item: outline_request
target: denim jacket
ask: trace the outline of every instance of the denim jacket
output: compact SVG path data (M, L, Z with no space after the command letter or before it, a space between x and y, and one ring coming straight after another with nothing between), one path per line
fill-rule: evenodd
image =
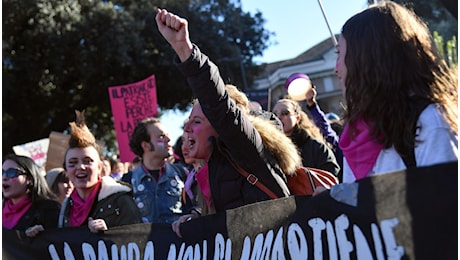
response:
M143 223L171 223L178 219L183 213L183 204L182 195L184 187L184 181L186 177L185 170L179 166L166 163L164 167L160 171L161 173L158 182L149 174L144 170L143 165L139 165L132 173L131 183L134 190L134 196L135 202L141 213Z

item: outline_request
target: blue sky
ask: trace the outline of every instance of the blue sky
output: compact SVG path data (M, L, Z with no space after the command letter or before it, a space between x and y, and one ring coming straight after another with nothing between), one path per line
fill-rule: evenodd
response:
M329 37L330 39L330 33L319 4L318 0L241 0L242 8L244 12L249 12L253 15L258 9L266 20L265 29L276 33L272 40L279 43L270 47L265 51L263 57L259 57L254 60L264 62L273 62L293 58L307 50L311 47ZM345 21L353 15L367 7L367 0L321 0L322 5L331 29L334 34L340 33L341 28Z
M331 37L328 27L323 15L318 0L241 0L242 7L243 11L248 12L254 15L257 10L261 12L266 21L264 28L276 34L271 40L278 43L269 47L264 53L263 57L259 57L255 58L255 62L265 62L269 63L293 58L300 54L327 38ZM367 7L367 0L321 0L322 5L332 31L335 35L339 33L344 22L353 15ZM181 125L188 116L188 112L184 113L169 110L164 112L161 120L171 139L170 145L173 145L176 140L182 133Z

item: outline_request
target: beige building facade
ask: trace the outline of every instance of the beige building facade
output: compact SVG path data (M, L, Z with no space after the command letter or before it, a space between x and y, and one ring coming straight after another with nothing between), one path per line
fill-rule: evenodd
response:
M263 71L256 78L252 86L252 90L266 90L268 94L267 110L271 110L276 101L284 97L287 93L285 86L285 82L290 75L294 73L303 73L309 76L312 82L316 86L317 92L317 101L321 108L325 113L332 112L340 116L343 114L345 103L339 83L338 79L335 74L335 68L337 55L333 42L331 38L327 38L307 51L292 59L263 65ZM305 111L305 100L300 103Z

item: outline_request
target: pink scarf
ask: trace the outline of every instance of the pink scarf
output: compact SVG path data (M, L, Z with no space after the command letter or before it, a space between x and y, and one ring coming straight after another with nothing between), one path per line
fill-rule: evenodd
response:
M79 196L76 189L70 195L73 201L73 205L70 210L70 226L75 227L81 226L87 219L93 206L101 184L101 178L97 183L91 191L90 195L84 200Z
M194 169L192 169L187 176L187 178L185 184L185 190L191 200L193 201L195 196L194 195L192 189L192 187L194 179L196 172L196 170Z
M357 135L354 135L350 140L350 129L349 124L345 125L343 132L340 138L339 145L347 162L354 174L356 180L362 179L368 175L373 167L383 146L371 138L369 126L364 120L357 120L355 124Z
M206 200L208 207L212 207L211 196L208 174L208 163L205 163L198 172L195 173L195 177L200 188Z
M12 229L18 224L20 220L32 206L31 200L30 200L29 196L26 196L17 203L15 204L14 205L11 199L8 199L5 204L2 211L2 223L3 227L8 229Z

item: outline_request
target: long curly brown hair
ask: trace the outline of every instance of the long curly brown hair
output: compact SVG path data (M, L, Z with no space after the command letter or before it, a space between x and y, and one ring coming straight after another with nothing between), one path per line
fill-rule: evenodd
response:
M413 127L417 121L419 113L417 107L420 101L436 103L453 132L457 134L458 76L438 54L427 26L413 11L394 2L384 1L365 10L350 18L344 25L342 29L342 36L346 42L345 64L347 69L347 74L345 82L347 107L344 116L345 121L349 123L350 129L354 131L353 125L359 117L376 127L371 135L381 141L386 149L394 145L398 152L405 151L414 146L415 140Z

